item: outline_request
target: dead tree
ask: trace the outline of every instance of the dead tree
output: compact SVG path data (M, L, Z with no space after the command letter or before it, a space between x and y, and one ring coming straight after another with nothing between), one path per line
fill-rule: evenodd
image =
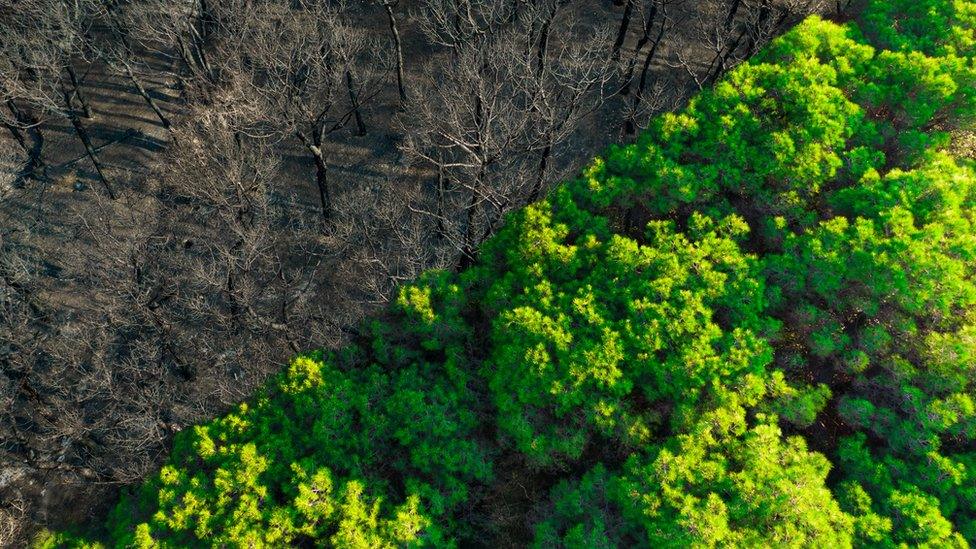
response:
M295 352L329 341L327 313L313 296L322 291L324 251L316 242L316 224L294 219L301 206L284 190L274 157L266 144L251 139L239 144L229 126L201 111L192 128L180 127L181 139L168 149L153 174L161 200L146 200L132 195L119 198L115 215L105 224L79 219L80 233L92 243L73 258L85 274L86 292L98 305L75 313L75 319L42 347L56 367L32 368L24 379L41 395L53 395L35 406L42 436L53 441L50 447L34 447L64 462L91 469L104 481L133 482L154 466L163 444L181 427L208 417L245 397ZM38 362L26 359L27 369Z
M657 54L664 37L668 25L662 25L662 21L667 15L668 9L679 5L685 0L637 0L636 18L640 24L641 33L636 43L632 54L627 61L623 74L623 83L619 93L625 96L629 94L634 83L634 72L639 65L649 67Z
M386 14L391 36L394 54L397 82L397 87L399 99L401 103L407 100L406 92L404 70L403 47L397 18L394 9L399 6L400 0L373 0L383 7Z
M677 53L677 63L672 64L672 68L682 68L700 89L715 82L725 73L754 54L772 38L783 31L789 24L813 13L822 12L828 8L825 0L719 0L705 5L704 9L698 10L686 25L691 29L696 41L709 51L710 59L702 71L698 63L681 52Z
M365 132L361 110L381 89L381 77L387 64L384 58L375 56L383 49L343 22L342 5L302 0L298 2L273 2L262 5L260 16L253 17L244 28L241 41L243 56L237 68L241 79L240 91L242 100L254 102L263 117L257 122L276 134L296 136L313 159L316 169L315 180L323 218L328 219L333 212L332 186L329 179L329 157L327 138L355 118L361 134Z
M5 39L0 48L0 87L10 108L17 110L25 107L37 114L14 116L14 120L21 124L25 121L38 120L37 124L27 123L36 128L44 116L58 116L67 120L73 127L109 196L115 197L114 191L104 171L81 118L83 114L73 105L80 92L78 80L72 67L76 55L86 52L84 40L97 13L98 5L90 2L65 3L54 0L30 0L0 7L7 16L0 18L0 33Z
M520 12L521 1L497 0L423 0L416 16L419 28L431 44L448 48L456 54L464 47L478 41L484 41L515 20Z
M535 47L535 68L525 80L531 102L532 125L535 130L529 145L539 160L526 199L531 202L538 199L552 179L568 175L567 170L552 173L552 158L559 155L559 147L573 136L583 121L604 103L606 86L616 74L616 66L606 54L606 46L609 42L609 34L599 32L585 39L570 35L560 16L573 16L562 12L562 5L559 1L538 2L528 15L534 19L530 41ZM497 219L488 226L489 233L493 229Z
M433 217L443 238L452 243L460 254L462 266L470 262L482 240L491 234L504 213L539 196L549 176L551 158L589 110L601 102L603 85L608 77L608 40L596 41L604 52L597 54L597 45L574 46L564 37L559 2L539 2L502 21L498 14L512 15L498 8L495 26L487 26L485 17L469 17L466 11L429 18L428 24L448 21L447 28L430 28L429 34L454 51L449 62L428 64L424 85L428 92L422 99L409 102L401 119L406 135L403 148L410 157L433 168L438 175ZM460 30L459 19L467 26Z
M105 64L109 69L118 74L124 75L131 83L137 93L160 121L161 125L175 137L173 124L168 116L147 88L144 79L140 74L145 68L139 50L138 42L131 40L132 30L128 25L132 24L131 20L114 11L108 11L103 19L105 30L99 33L103 38L94 42L92 47L93 51Z
M617 60L620 54L620 50L626 38L629 28L634 7L635 0L626 0L625 6L622 16L621 23L618 29L617 36L613 44L611 54L612 60Z
M167 61L173 76L189 99L205 102L212 101L224 82L224 69L228 60L239 54L239 41L242 21L250 12L251 0L132 0L116 4L111 11L111 27L121 30L128 41L128 49L144 52L150 56Z
M438 183L445 188L437 208L447 229L443 236L451 241L462 256L470 259L482 234L486 213L502 209L507 186L517 183L518 164L524 164L529 131L530 109L526 90L518 88L517 81L533 72L527 55L511 42L499 40L459 47L450 63L427 66L426 71L433 93L408 103L402 119L408 133L404 145L407 154L436 168L444 179Z
M44 163L42 155L44 143L44 137L39 127L40 121L19 107L13 97L8 96L3 102L7 110L0 109L0 122L10 133L25 154L27 161L20 173L20 179L26 179L37 177L39 171L43 169Z
M648 101L650 79L652 63L655 59L666 36L675 27L675 21L669 14L669 6L673 3L666 0L650 0L645 4L649 6L646 12L642 11L645 30L627 70L624 87L621 94L628 95L631 84L634 78L633 71L639 58L641 68L632 99L626 111L626 117L624 123L624 135L633 135L636 131L639 118L646 118L642 115L649 110L653 111L662 106Z

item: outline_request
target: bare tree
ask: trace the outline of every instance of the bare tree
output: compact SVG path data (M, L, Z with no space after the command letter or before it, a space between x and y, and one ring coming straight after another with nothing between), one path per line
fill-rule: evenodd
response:
M148 89L140 72L147 69L139 50L139 43L131 39L133 30L129 25L133 24L132 20L124 17L115 11L111 10L106 13L103 22L105 30L99 33L103 39L95 41L92 48L99 59L103 61L111 70L126 77L131 83L138 94L159 120L163 127L175 136L174 126L168 115L164 111Z
M604 93L607 85L616 74L616 65L606 56L606 44L610 42L608 32L598 32L583 40L568 34L566 25L559 26L561 2L539 2L531 14L536 23L533 27L536 31L530 38L535 45L535 69L524 81L531 102L532 122L535 131L530 144L538 158L537 168L527 195L529 201L537 200L551 181L568 175L567 171L553 171L552 158L560 153L559 149L580 127L584 120L601 107L605 99Z
M315 162L316 182L323 218L328 219L333 212L332 190L329 179L327 136L343 128L354 117L361 134L365 132L361 108L379 92L381 77L387 62L374 54L382 50L372 40L351 28L342 19L342 5L301 0L297 2L269 2L244 25L241 43L244 54L240 64L242 99L255 102L263 115L256 123L279 135L297 137Z
M70 122L82 144L107 193L114 199L115 193L103 170L87 130L81 120L82 114L91 116L90 110L81 93L80 84L73 67L74 56L86 53L85 40L90 26L97 16L99 5L93 2L80 1L75 3L60 2L56 0L29 0L22 2L5 1L0 7L0 33L5 39L0 49L0 87L8 107L14 115L12 120L5 120L8 125L37 126L40 122L35 116L18 113L20 103L43 115L61 116ZM82 103L81 112L75 106L76 98Z
M486 214L492 209L499 211L503 208L506 195L516 193L511 187L523 184L516 176L527 157L526 143L530 132L530 105L525 93L516 83L521 76L533 72L522 47L513 47L509 41L493 41L488 44L461 47L448 66L428 66L427 71L437 92L409 105L403 118L409 133L403 145L409 154L436 167L440 175L437 214L443 225L453 225L441 235L450 239L462 254L469 257L476 248ZM463 217L459 227L452 223L455 209Z
M185 90L196 92L199 98L206 100L219 79L219 72L211 58L219 56L215 46L221 42L220 37L232 32L221 20L220 13L246 10L244 3L236 0L131 0L117 5L112 11L115 27L123 30L133 49L137 48L169 61Z
M611 57L616 61L619 57L621 48L627 36L633 13L635 0L626 0L622 16L621 23L618 29L617 36L613 44Z
M476 41L483 41L518 17L521 0L422 0L417 18L419 27L430 43L450 49L456 53L462 48Z
M773 37L784 30L788 24L814 13L822 12L828 6L824 0L719 0L705 4L706 8L698 11L691 17L689 24L696 42L709 51L710 61L701 69L701 63L696 62L689 52L677 51L677 63L671 67L683 69L700 89L715 82L720 76L752 55Z
M399 99L401 103L407 100L406 92L404 70L403 49L400 31L398 21L394 10L398 7L400 0L372 0L382 6L386 14L390 30L393 45L397 82L397 88Z
M451 47L453 53L448 63L433 63L426 68L432 94L410 103L402 119L407 134L404 147L409 156L434 167L437 174L435 217L439 233L457 247L463 265L470 260L481 241L490 235L505 212L539 196L546 183L554 150L573 133L582 117L602 102L602 90L609 77L605 34L584 45L572 45L560 37L557 47L551 45L562 4L554 1L525 6L517 13L485 9L491 16L468 16L466 11L429 18L430 34ZM432 28L437 22L446 22L447 28ZM493 21L499 25L493 28L484 21ZM458 19L466 23L461 31Z
M623 77L623 84L620 90L621 95L629 95L634 79L634 72L639 63L644 67L649 67L656 55L668 26L661 23L668 18L667 11L670 6L679 4L685 0L639 0L636 17L640 24L641 33L636 43L632 54L627 61ZM649 44L651 49L646 49Z
M676 22L669 13L669 7L682 0L643 0L640 12L643 23L643 31L625 73L621 95L629 95L634 79L634 71L640 59L640 71L631 101L625 111L624 131L625 135L632 135L636 132L639 119L646 118L645 113L659 110L663 106L656 100L661 98L662 89L659 85L649 90L652 63L656 58L666 36L674 27Z

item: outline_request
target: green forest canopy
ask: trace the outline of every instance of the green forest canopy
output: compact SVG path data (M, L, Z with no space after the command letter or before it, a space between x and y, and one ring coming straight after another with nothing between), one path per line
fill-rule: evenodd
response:
M971 128L976 109L976 2L957 0L871 0L855 25L810 18L692 100L685 110L659 116L635 144L614 147L543 201L516 212L482 250L478 264L461 273L431 272L402 290L394 307L366 327L358 341L338 352L301 355L258 395L226 416L181 432L162 471L121 501L99 530L79 535L58 532L37 539L40 546L131 545L138 547L333 545L348 547L474 544L497 540L548 547L676 546L965 546L976 538L976 176L972 161L952 152L952 135Z

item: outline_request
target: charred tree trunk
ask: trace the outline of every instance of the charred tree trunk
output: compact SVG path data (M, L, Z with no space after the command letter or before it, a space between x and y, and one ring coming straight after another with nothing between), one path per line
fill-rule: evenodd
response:
M328 168L322 147L322 139L321 129L317 128L313 128L312 137L311 141L302 131L297 131L296 135L310 152L315 163L316 169L316 183L321 205L322 216L324 220L329 220L332 212L331 196L329 188L328 177Z
M548 49L552 21L556 14L553 13L543 21L540 31L538 46L536 54L536 73L537 77L541 77L546 67L546 57Z
M391 34L393 38L396 58L397 83L399 98L401 102L405 101L407 97L405 88L404 67L402 44L397 22L393 9L399 1L395 2L385 2L384 7L386 11Z
M658 5L655 3L652 7L645 24L642 35L635 48L635 52L628 65L624 78L624 83L619 93L624 96L629 95L634 73L639 55L650 39L650 35L658 12Z
M176 39L177 47L176 49L183 66L192 78L199 78L206 79L206 76L201 69L191 46L187 44L185 40L177 35Z
M555 17L555 11L552 11L543 23L540 32L539 46L537 52L537 59L536 76L541 79L546 68L546 57L551 29L552 22ZM532 202L536 201L540 195L543 184L548 161L552 150L552 134L550 130L545 137L546 144L542 152L536 180L533 184L529 194L529 201ZM628 0L628 8L632 7L632 0ZM536 112L536 105L533 103L533 112ZM540 93L544 93L544 87L541 87ZM491 223L489 223L488 231L491 231Z
M67 71L73 88L72 93L72 97L77 97L81 106L84 117L89 119L93 117L92 111L88 102L84 96L81 89L80 82L74 69L69 62L67 65ZM69 107L71 106L69 102Z
M66 111L66 115L69 119L84 147L87 155L91 161L107 193L112 200L116 199L116 195L103 171L87 131L82 124L76 112L71 105L71 94L68 92L64 92L64 98Z
M446 197L445 180L443 167L439 165L438 170L436 185L436 234L439 240L444 240L447 235L447 230L444 222L445 204Z
M549 161L552 151L551 139L542 151L535 181L529 195L529 202L536 202L541 196Z
M777 29L781 28L783 24L787 21L789 14L788 10L782 10L779 16L770 28L770 30L764 30L772 14L772 10L768 4L763 4L756 22L751 32L748 33L748 39L746 49L746 56L753 56L763 43L763 37L769 35Z
M42 154L44 142L44 137L38 126L39 122L31 115L21 110L12 100L7 100L7 106L17 122L17 125L13 125L14 129L26 128L30 128L30 135L32 135L33 143L29 150L27 150L29 160L24 172L28 176L32 176L40 168L44 165Z
M728 69L728 63L730 58L739 47L747 33L747 29L743 27L735 41L723 52L722 51L718 57L718 63L715 67L714 72L706 75L705 81L717 81ZM711 65L709 69L711 71Z
M357 125L357 134L361 136L366 135L366 130L361 113L358 97L355 91L355 85L354 78L351 71L347 70L345 74L348 93L353 110L354 117Z
M728 13L725 23L726 28L730 28L741 5L741 0L733 0Z
M128 77L136 88L139 94L153 111L165 129L172 134L173 130L172 124L155 101L147 91L144 86L128 64L125 64L125 69Z
M661 28L645 58L642 68L639 83L635 94L628 118L625 123L625 133L632 136L636 131L636 116L641 103L643 100L643 95L646 88L650 67L659 46L663 38L666 28L666 19L661 22Z
M331 218L332 210L331 195L329 190L328 177L328 168L323 153L319 147L313 152L316 166L316 180L322 212L323 219L327 220Z
M209 61L206 49L211 36L217 24L217 20L207 0L199 0L199 11L194 25L190 25L190 29L192 33L192 53L195 59L202 71L212 83L216 80L216 76Z
M616 60L619 58L620 50L625 40L630 23L633 6L633 0L627 0L622 18L621 24L618 31L617 36L612 48L611 59Z
M31 151L30 147L27 144L24 136L20 129L14 125L6 122L2 123L6 127L25 154L29 155L30 157Z
M8 130L23 151L27 154L28 158L31 158L31 148L27 145L25 137L19 128L12 124L5 122L3 124ZM28 162L17 176L14 185L15 187L19 187L23 186L25 180L30 177L33 171L32 164L29 160Z

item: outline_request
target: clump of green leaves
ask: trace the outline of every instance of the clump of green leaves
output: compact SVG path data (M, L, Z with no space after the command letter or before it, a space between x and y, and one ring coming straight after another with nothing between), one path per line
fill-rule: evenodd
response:
M586 446L597 442L638 448L677 428L698 412L703 391L713 382L726 383L749 372L762 372L772 353L758 334L768 327L761 320L763 293L755 259L742 252L736 242L747 230L740 219L732 217L719 221L696 215L691 219L688 235L677 232L671 222L651 222L642 243L617 234L603 241L591 233L581 233L571 240L568 225L554 223L545 202L528 208L512 219L487 252L500 254L486 265L499 267L485 304L493 313L491 355L483 367L498 411L498 426L532 462L543 467L579 459ZM717 315L736 328L724 330L717 324Z

